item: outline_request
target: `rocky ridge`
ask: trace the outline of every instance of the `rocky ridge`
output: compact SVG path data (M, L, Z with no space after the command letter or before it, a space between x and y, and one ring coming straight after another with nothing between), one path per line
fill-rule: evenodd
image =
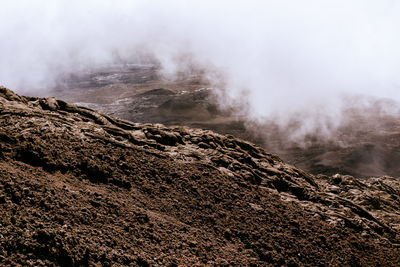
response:
M285 163L279 158L246 141L210 131L183 127L167 127L160 124L142 124L125 121L53 98L22 97L3 87L0 91L0 200L2 206L0 224L0 260L1 264L86 265L200 265L265 264L293 266L323 264L342 265L400 265L400 182L397 178L384 177L359 180L353 177L339 174L332 176L312 175Z
M259 145L267 151L278 154L284 161L313 174L333 175L337 173L351 175L355 177L377 177L387 175L394 177L400 177L400 139L399 108L397 104L387 99L378 99L365 97L344 99L341 122L337 129L331 129L328 137L317 130L312 134L293 139L293 134L302 124L294 118L289 125L284 126L277 122L266 120L254 121L247 116L245 103L232 103L227 105L224 94L224 85L212 83L199 71L180 74L173 80L163 78L157 66L141 65L116 65L78 74L68 75L60 80L60 84L47 93L67 102L97 110L112 116L135 122L148 123L161 123L168 126L175 125L183 125L192 128L208 129L221 134L229 134Z

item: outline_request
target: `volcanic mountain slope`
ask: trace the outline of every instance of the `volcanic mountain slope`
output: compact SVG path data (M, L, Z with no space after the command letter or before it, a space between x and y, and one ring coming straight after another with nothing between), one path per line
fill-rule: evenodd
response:
M84 265L127 266L226 265L365 265L400 266L400 183L397 179L386 177L357 180L350 176L314 176L286 164L277 157L246 141L203 130L127 122L52 98L22 97L5 88L0 89L0 265Z
M344 99L340 128L330 130L331 139L318 131L299 140L293 140L293 134L301 125L294 121L285 127L273 121L255 122L242 114L246 107L239 103L223 108L219 105L215 94L222 91L212 87L210 83L199 70L181 74L173 81L163 78L158 67L150 65L117 65L72 75L66 75L63 80L51 93L59 98L79 105L98 110L110 115L135 122L160 123L167 125L183 125L193 128L209 129L222 134L230 134L257 144L267 150L276 153L286 161L314 174L323 173L329 175L340 173L352 175L356 177L367 177L387 175L398 177L400 173L400 122L399 106L387 99L371 99L360 97ZM224 86L213 85L219 88L224 88ZM219 96L225 101L225 97Z

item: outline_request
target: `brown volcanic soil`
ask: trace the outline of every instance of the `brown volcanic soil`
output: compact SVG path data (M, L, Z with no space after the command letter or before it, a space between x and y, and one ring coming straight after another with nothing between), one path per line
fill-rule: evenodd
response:
M194 73L190 75L180 75L176 81L168 81L159 76L157 68L150 66L119 66L95 71L89 73L65 77L64 83L59 85L51 94L64 100L98 110L110 115L135 122L150 123L162 123L168 125L183 125L196 128L208 129L224 134L230 134L257 144L269 151L276 153L288 162L314 174L322 174L332 175L338 173L352 175L358 177L366 177L388 175L400 178L400 114L387 114L381 111L393 104L382 101L377 101L367 108L358 108L357 101L353 100L349 101L348 110L344 111L347 119L335 133L331 141L327 141L323 136L309 136L306 147L291 141L288 134L294 130L277 128L273 123L257 124L252 124L244 117L233 116L234 110L221 110L214 95L215 91L204 79L199 78L202 73Z
M396 179L385 177L359 181L349 176L313 176L286 164L277 157L245 141L203 130L128 122L50 98L45 99L21 97L5 88L0 88L0 265L103 265L107 266L200 265L355 265L369 266L373 265L396 266L400 265L400 183Z

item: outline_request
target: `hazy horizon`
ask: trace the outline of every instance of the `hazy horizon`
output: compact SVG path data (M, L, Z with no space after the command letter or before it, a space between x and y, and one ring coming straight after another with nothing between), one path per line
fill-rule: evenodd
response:
M150 58L160 63L163 74L172 77L177 71L193 65L206 70L206 75L215 86L222 106L241 102L247 105L246 113L251 121L275 120L284 126L294 118L301 120L302 125L297 131L301 134L318 129L327 132L339 125L343 118L343 106L349 104L343 100L355 97L365 106L373 99L389 99L396 103L400 101L400 76L397 72L400 68L400 16L400 3L393 1L310 1L172 1L96 1L4 0L0 9L0 83L19 92L32 95L43 90L51 88L61 74L78 72L98 66L121 62L138 62ZM389 112L398 112L397 105L388 106Z

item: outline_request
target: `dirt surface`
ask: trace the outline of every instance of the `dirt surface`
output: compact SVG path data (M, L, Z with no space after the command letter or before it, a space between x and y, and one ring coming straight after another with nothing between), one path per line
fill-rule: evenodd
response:
M283 265L292 266L338 265L347 266L400 266L400 184L397 179L386 177L357 180L350 176L314 176L285 163L281 159L246 141L204 130L176 127L169 128L158 124L142 124L125 121L52 98L28 98L19 96L5 88L0 88L0 265L123 266Z
M252 123L238 113L235 106L221 110L214 94L219 90L213 87L198 73L178 75L176 80L168 80L159 75L159 70L153 66L131 65L133 66L117 66L64 77L63 82L47 95L53 95L68 102L95 109L110 115L135 122L148 123L162 123L166 125L184 125L193 128L209 129L224 134L230 134L257 144L269 151L276 153L286 161L314 174L322 174L332 175L338 173L362 177L389 175L400 178L400 114L390 114L383 111L394 104L383 100L369 100L369 105L356 104L359 99L350 99L347 110L343 111L345 119L339 128L331 133L333 137L327 141L325 136L311 135L299 143L291 142L290 134L294 129L279 128L273 123Z

